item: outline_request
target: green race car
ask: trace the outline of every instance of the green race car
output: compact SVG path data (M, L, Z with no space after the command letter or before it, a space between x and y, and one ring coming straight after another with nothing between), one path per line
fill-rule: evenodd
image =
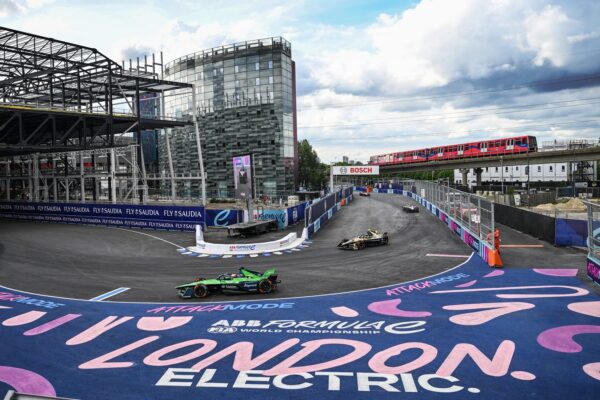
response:
M176 287L180 298L187 299L195 297L200 298L205 298L212 292L221 292L225 294L256 293L267 294L275 290L281 281L277 279L277 275L275 269L269 269L263 273L250 270L243 267L239 269L239 273L225 274L221 274L215 279L210 279L198 278L196 281Z

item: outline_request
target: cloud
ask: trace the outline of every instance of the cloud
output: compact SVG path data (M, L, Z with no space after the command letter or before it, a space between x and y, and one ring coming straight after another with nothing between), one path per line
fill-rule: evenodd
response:
M20 13L25 13L33 9L39 8L55 1L53 0L0 0L0 18L11 16Z

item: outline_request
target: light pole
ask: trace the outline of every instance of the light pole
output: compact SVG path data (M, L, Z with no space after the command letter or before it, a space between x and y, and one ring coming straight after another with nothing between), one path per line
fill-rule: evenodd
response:
M503 174L504 170L503 165L503 158L501 155L500 159L501 179L501 194L504 194L504 185Z

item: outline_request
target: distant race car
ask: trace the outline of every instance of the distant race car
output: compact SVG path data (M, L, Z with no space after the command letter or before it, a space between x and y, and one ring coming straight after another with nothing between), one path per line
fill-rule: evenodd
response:
M411 213L418 213L419 211L419 207L415 205L409 205L407 206L403 206L402 209L404 212Z
M387 232L381 233L377 230L369 227L366 234L357 236L353 238L349 239L344 239L336 246L341 249L360 250L369 247L384 245L389 244L389 240Z
M250 270L243 267L239 269L239 273L223 274L214 279L209 279L199 278L195 281L177 287L179 298L188 299L195 297L200 298L204 298L213 292L221 292L225 294L256 293L267 294L275 290L281 281L277 279L277 274L275 269L269 269L263 273Z
M370 197L370 193L368 192L359 192L359 196L368 197Z

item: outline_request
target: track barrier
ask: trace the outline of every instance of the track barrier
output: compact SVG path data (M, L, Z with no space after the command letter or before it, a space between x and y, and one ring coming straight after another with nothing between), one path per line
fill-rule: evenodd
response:
M221 244L205 242L201 225L196 225L196 245L187 248L187 250L195 253L221 256L226 255L247 255L267 253L290 250L298 247L304 243L308 237L307 228L303 229L303 233L300 237L294 232L290 233L282 238L274 241L254 243L232 244Z
M312 238L326 222L333 218L334 214L344 206L349 204L353 199L353 188L349 187L330 194L322 198L312 202L306 209L305 214L305 227L307 231L308 238Z

